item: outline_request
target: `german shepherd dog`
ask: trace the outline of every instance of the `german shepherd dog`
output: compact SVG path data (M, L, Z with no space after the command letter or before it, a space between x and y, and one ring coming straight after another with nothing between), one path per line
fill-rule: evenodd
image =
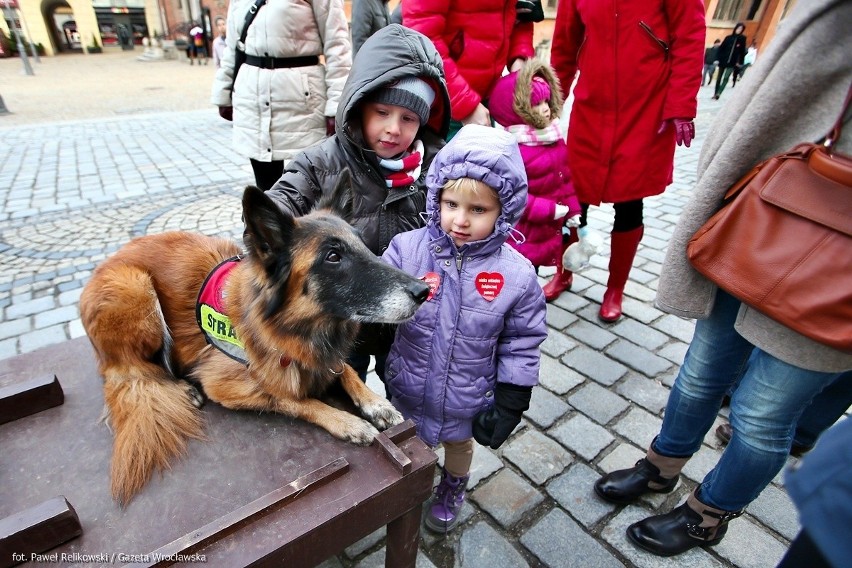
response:
M387 265L369 251L345 219L350 205L348 175L343 175L336 189L307 216L296 218L281 211L259 188L246 187L242 200L247 254L237 263L223 287L222 301L234 335L243 343L246 363L236 359L207 342L197 321L196 301L200 288L217 265L242 253L234 242L185 232L172 232L135 238L101 264L85 287L80 300L82 322L93 345L104 384L105 416L114 433L111 481L112 496L123 507L146 484L155 469L164 470L172 459L184 453L189 439L203 439L200 388L209 399L228 408L278 412L316 424L341 440L368 446L379 431L402 422L402 417L389 402L366 387L354 370L345 363L361 322L399 323L411 317L430 291L425 283ZM319 398L337 381L366 420L322 402Z

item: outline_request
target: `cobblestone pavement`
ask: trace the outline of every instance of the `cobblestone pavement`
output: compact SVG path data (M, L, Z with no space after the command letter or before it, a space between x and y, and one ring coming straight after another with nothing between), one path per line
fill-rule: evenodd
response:
M775 566L798 529L797 515L778 478L756 500L719 545L665 560L639 551L624 538L624 527L653 511L673 508L714 464L722 450L710 431L700 452L688 463L677 490L669 495L655 495L627 507L609 505L594 496L591 484L601 473L633 465L659 428L668 393L692 334L693 323L658 311L651 305L669 235L692 186L702 138L720 105L706 87L699 95L698 139L691 149L677 150L675 181L664 195L646 200L646 231L626 290L625 317L614 325L601 325L596 316L606 280L606 256L595 257L593 267L575 277L573 289L548 306L549 336L543 346L541 381L522 426L498 452L478 447L463 524L448 538L423 532L417 567L717 567L765 568ZM36 77L23 76L19 60L0 60L0 93L12 114L0 117L0 377L4 358L84 335L76 307L82 287L98 262L132 237L176 228L234 237L241 233L239 201L243 186L251 181L250 167L230 150L230 128L206 102L213 71L176 61L138 62L132 53L46 58L34 65ZM370 567L383 565L383 530L322 565ZM612 209L605 207L591 211L591 226L609 231Z

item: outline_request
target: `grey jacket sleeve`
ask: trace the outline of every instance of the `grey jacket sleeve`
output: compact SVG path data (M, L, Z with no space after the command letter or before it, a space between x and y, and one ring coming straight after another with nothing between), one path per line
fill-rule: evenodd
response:
M303 152L295 157L287 166L282 176L266 194L272 198L281 209L297 217L309 213L322 193L322 189L318 181L310 160L307 154Z
M353 53L353 60L362 45L370 36L373 30L373 14L370 8L370 4L372 0L352 0L351 29Z

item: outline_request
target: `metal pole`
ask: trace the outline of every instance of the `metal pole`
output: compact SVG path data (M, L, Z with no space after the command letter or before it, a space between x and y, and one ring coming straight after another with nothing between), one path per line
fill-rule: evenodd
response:
M28 24L27 24L22 12L19 7L19 14L24 26L24 29L26 33L31 51L33 57L37 63L40 63L40 57L34 43L33 44L32 36L28 28Z
M4 101L3 100L1 95L0 98L0 116L7 114L10 114L10 112L5 105Z
M15 36L17 49L23 63L25 73L28 75L35 75L31 66L21 39L14 21L14 14L12 14L13 19L11 29ZM4 0L5 4L6 10L11 10L9 0Z

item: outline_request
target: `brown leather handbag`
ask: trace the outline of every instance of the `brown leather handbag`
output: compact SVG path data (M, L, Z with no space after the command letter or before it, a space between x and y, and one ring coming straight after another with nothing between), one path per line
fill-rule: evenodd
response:
M820 343L852 353L852 158L831 150L840 136L842 122L852 98L851 87L843 111L823 144L802 143L759 164L729 189L719 210L694 234L687 247L687 256L696 270L738 299L784 325Z

